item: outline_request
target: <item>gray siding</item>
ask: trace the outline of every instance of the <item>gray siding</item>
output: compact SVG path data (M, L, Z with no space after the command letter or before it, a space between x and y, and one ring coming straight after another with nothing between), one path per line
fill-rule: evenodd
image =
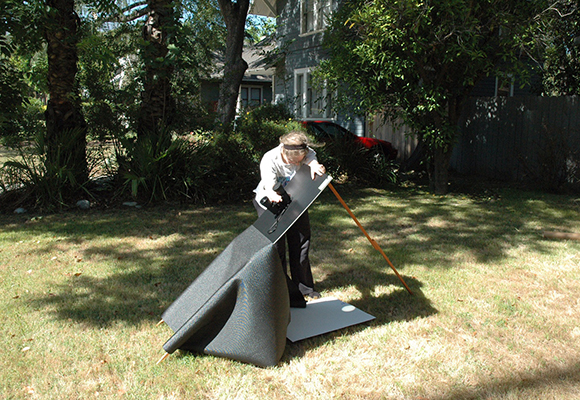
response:
M283 69L279 69L274 78L274 101L286 103L290 109L294 111L296 98L294 76L294 71L299 69L314 68L319 65L321 61L328 57L322 46L324 32L311 33L300 35L300 0L287 0L277 19L277 34L282 38L278 48L285 49L285 64ZM364 136L365 132L364 116L339 115L331 119L360 136ZM339 1L334 0L332 5L335 10ZM285 43L289 43L286 48Z
M317 66L325 57L322 50L322 45L323 33L321 32L304 35L300 35L300 0L288 0L277 19L277 33L281 40L279 48L285 49L285 64L283 69L279 69L276 74L274 88L276 102L283 102L293 109L295 96L294 89L294 70L299 69L313 67Z

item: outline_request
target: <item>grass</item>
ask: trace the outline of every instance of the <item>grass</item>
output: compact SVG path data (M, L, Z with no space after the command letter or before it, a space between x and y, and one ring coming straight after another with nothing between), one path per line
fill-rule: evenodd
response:
M339 192L372 237L377 241L415 295L408 294L379 253L368 242L329 190L310 208L313 231L312 260L317 287L324 296L335 296L377 317L374 321L286 346L285 354L277 367L260 368L230 360L178 352L159 365L154 364L163 353L161 345L173 334L166 325L156 326L162 312L233 239L255 220L252 204L235 206L106 210L48 215L0 215L0 311L3 317L0 338L0 399L255 399L561 399L580 398L580 242L543 239L542 230L580 232L580 199L505 188L439 197L412 188L396 191L336 187Z

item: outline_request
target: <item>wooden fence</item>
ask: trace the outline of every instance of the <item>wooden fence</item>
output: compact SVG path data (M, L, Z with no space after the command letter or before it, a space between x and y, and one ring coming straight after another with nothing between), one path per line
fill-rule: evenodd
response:
M379 114L374 116L374 118L368 118L366 128L367 136L385 140L392 143L392 144L398 151L398 160L406 160L411 154L417 144L417 141L415 137L411 135L411 130L399 121L392 123L384 120L383 116Z
M461 174L486 177L510 181L563 179L572 175L580 176L580 98L575 96L563 97L548 97L526 96L515 97L472 98L467 103L459 126L461 135L452 155L451 168ZM398 148L402 159L408 157L415 143L406 136L408 129L381 124L379 118L369 124L367 131L376 137L390 141Z
M498 178L508 181L561 179L564 173L573 173L580 158L580 102L578 97L527 97L516 97L473 98L467 105L460 126L462 133L452 155L451 168L463 174Z

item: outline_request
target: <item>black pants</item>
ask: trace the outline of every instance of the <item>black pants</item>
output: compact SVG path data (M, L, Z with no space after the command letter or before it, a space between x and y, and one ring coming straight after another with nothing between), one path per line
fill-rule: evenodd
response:
M291 280L297 285L300 283L313 289L314 284L309 257L309 252L311 233L308 211L306 210L287 232L284 236L280 238L276 244L278 251L285 273L287 273L286 248L286 241L288 244L288 259L290 267ZM253 204L257 211L259 217L266 211L258 205L254 198Z

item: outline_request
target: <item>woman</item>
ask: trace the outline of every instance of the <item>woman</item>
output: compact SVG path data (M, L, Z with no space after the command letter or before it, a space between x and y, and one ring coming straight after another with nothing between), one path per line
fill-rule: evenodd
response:
M278 203L282 201L282 197L272 189L278 182L284 186L290 181L302 165L307 165L310 169L312 179L325 173L325 167L317 161L316 154L312 148L307 136L303 132L293 131L280 137L280 145L266 153L261 160L260 167L261 180L255 191L256 195L254 200L254 204L259 216L267 209L259 203L262 198L266 197L273 203ZM292 280L298 287L303 296L315 299L320 297L319 293L314 290L314 285L309 258L310 239L311 235L308 211L305 211L286 233L276 244L285 273L287 271L286 256L286 240L288 244L288 255Z

